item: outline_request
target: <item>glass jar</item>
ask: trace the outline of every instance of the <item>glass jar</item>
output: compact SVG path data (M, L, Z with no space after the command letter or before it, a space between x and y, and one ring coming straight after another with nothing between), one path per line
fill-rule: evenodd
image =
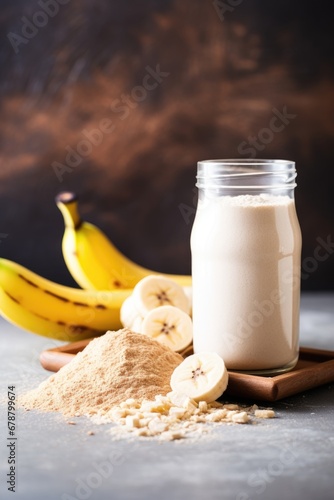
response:
M198 163L197 180L199 199L191 236L193 298L193 334L194 352L215 351L223 358L228 369L256 374L271 375L285 372L293 368L298 361L301 250L301 234L294 203L294 193L296 173L294 162L283 160L206 160Z

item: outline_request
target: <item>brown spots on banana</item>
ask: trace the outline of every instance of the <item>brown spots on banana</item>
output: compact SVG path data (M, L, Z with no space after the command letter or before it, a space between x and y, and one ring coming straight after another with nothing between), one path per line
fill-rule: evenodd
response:
M70 302L70 300L66 298L48 290L42 289L43 292L56 298L64 302ZM22 274L18 274L18 277L24 281L29 285L35 288L39 289L40 287L35 283L30 280L23 275ZM85 304L78 303L78 304L86 306L85 305Z
M31 286L35 288L39 288L39 286L35 283L30 280L23 275L22 274L18 274L18 277L24 281Z
M71 332L72 333L78 333L78 334L86 332L91 329L83 325L76 325L68 324L67 327Z
M40 314L30 310L28 311L33 314L37 317L46 321L51 321L50 319Z
M89 308L93 308L101 310L106 310L108 309L105 305L101 304L91 305L93 304L87 304L83 302L77 301L72 301L66 298L49 291L45 290L42 290L46 293L64 302L69 303L75 306L82 307L89 309Z
M93 308L100 310L107 310L108 308L104 305L102 304L90 305L80 302L71 302L74 303L72 304L80 307Z
M53 298L57 298L57 299L67 303L72 301L70 301L70 300L53 292L44 289L43 292L49 295L55 297Z
M43 289L41 289L38 285L27 278L23 275L18 273L18 277L24 281L29 285L37 289L40 289L45 293L65 303L69 303L74 305L75 306L83 307L88 308L94 308L100 310L107 310L108 308L104 305L102 304L90 305L83 302L77 301L71 301L71 300L67 298L57 294L49 290ZM21 303L16 298L12 296L8 292L5 291L5 292L11 300L19 304ZM40 317L43 319L48 319L46 318ZM38 316L37 313L36 316Z
M81 334L89 332L93 332L91 334L100 335L106 332L99 330L83 325L69 324L63 321L59 320L55 322L55 323L71 333L80 335ZM53 322L52 320L34 311L28 309L28 311L36 317L45 321ZM21 305L20 301L14 297L8 292L5 289L4 292L11 300L19 305ZM102 308L106 308L103 305Z
M64 327L64 329L69 331L70 333L79 334L87 332L92 332L92 333L100 335L105 332L83 325L77 325L69 324L63 321L59 320L55 323L58 325Z
M42 290L43 292L56 298L64 302L69 303L73 303L74 305L78 305L84 307L90 307L86 304L81 302L73 302L68 299L49 290L43 289ZM40 288L38 285L27 278L23 275L18 273L18 277L24 281L29 285L35 288Z
M65 324L66 329L67 329L72 333L76 334L80 334L88 332L93 332L100 335L105 332L102 332L99 330L94 329L86 326L85 325L81 325Z
M11 295L10 293L5 290L4 289L4 293L14 302L20 305L20 301Z

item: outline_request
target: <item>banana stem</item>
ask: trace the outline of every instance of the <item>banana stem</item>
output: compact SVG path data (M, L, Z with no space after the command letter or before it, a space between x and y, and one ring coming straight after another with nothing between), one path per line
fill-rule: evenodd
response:
M56 203L62 214L64 218L65 226L68 227L78 229L82 222L78 210L78 199L75 193L71 192L62 192L56 196Z

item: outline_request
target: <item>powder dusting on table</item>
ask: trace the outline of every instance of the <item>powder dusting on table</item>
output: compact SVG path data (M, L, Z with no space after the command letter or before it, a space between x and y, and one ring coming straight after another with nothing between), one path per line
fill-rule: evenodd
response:
M117 405L129 398L134 398L138 400L153 400L156 395L167 394L170 390L170 378L174 370L183 360L182 356L173 351L147 336L125 329L115 332L108 332L104 335L91 341L85 349L76 355L74 359L45 381L37 388L20 397L18 402L27 409L38 409L44 411L58 411L65 415L72 416L100 414L109 411L113 405Z

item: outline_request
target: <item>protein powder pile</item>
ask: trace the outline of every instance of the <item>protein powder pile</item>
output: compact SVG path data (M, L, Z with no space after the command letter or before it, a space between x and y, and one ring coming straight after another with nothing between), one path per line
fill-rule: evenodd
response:
M45 381L37 388L20 397L19 403L27 409L36 409L47 412L56 411L71 417L85 415L93 419L94 423L100 424L113 422L119 424L110 431L114 439L130 434L140 437L147 437L170 440L199 436L207 432L212 424L253 422L253 418L270 418L276 415L271 409L259 410L257 406L243 407L233 404L222 404L215 402L208 404L204 401L197 402L186 396L171 391L170 380L173 371L183 360L182 356L147 336L124 329L117 332L110 332L90 342L84 350L76 355L74 359Z
M96 413L109 411L112 406L120 403L129 398L136 398L137 400L152 399L159 394L166 394L171 390L169 383L172 372L183 360L182 356L176 353L147 336L141 335L124 329L117 332L108 332L104 335L91 341L85 349L76 355L74 359L55 374L51 376L37 388L22 396L19 402L26 408L47 411L58 411L67 416L91 415Z

